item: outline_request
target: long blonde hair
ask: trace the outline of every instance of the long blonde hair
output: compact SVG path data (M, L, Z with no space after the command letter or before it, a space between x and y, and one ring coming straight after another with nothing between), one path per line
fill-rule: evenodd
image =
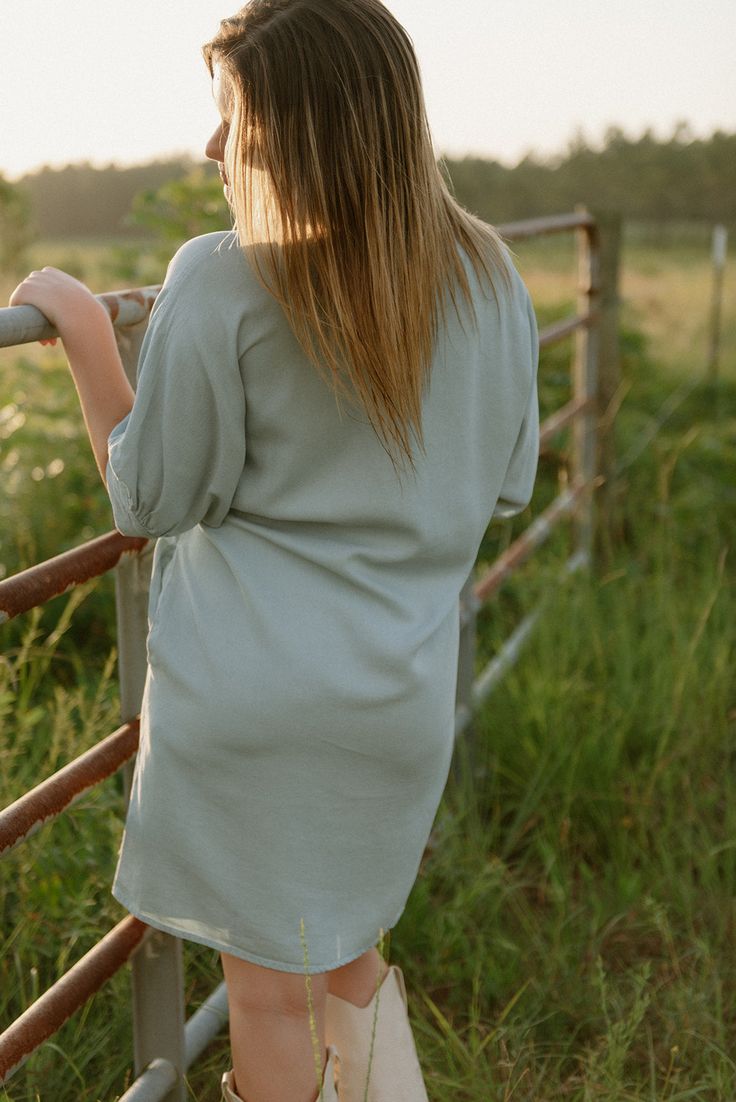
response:
M231 110L224 155L238 240L252 258L260 280L279 301L303 350L340 395L357 399L395 464L404 456L413 467L413 442L422 447L422 398L429 373L440 311L445 320L443 291L449 288L456 311L455 280L472 308L470 285L457 247L462 244L478 276L485 273L495 294L494 272L509 280L498 232L461 207L450 194L435 159L418 66L410 37L380 0L253 0L223 22L218 33L202 50L212 76L218 65Z

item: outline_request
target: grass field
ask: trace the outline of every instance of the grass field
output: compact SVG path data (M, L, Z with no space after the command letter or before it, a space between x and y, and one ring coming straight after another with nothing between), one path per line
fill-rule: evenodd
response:
M403 967L431 1102L593 1102L732 1102L736 1095L736 712L733 532L736 519L736 315L726 310L720 380L705 382L710 279L707 250L690 243L655 249L633 236L625 241L622 278L623 399L616 426L622 513L607 561L561 588L552 583L570 547L564 530L513 579L480 621L479 659L491 656L514 623L546 592L550 603L518 665L494 692L476 725L474 770L450 779L409 905L389 940L387 955ZM0 672L3 805L117 726L111 578L5 626ZM0 960L0 1015L9 1021L124 913L108 892L124 813L121 783L114 779L7 857L1 866L3 951ZM0 561L6 574L110 527L109 503L96 475L67 371L57 351L27 348L0 356L0 467L6 492L0 500ZM124 970L11 1080L1 1102L113 1102L129 1082L131 1046L127 974ZM573 251L557 240L517 246L518 262L543 320L567 313L574 296ZM489 560L554 492L564 451L541 461L536 499L525 517L490 532L481 555ZM216 953L186 943L187 1002L190 1014L219 979ZM191 1099L216 1102L228 1056L224 1035L189 1076ZM545 352L540 370L545 411L565 400L567 351ZM102 246L78 252L78 273L100 291L116 284L101 275ZM652 432L672 391L695 378L696 383L637 456L637 444ZM33 263L62 264L75 245L39 248ZM733 266L726 276L726 303L733 301Z

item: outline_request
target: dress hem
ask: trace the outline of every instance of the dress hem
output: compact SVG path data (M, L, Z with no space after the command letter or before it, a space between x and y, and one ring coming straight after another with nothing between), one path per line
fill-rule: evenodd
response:
M265 967L284 972L316 974L334 970L352 962L378 944L378 938L366 946L341 958L337 962L324 965L315 965L310 962L308 970L303 965L274 961L236 946L230 945L217 939L191 933L171 923L167 923L126 902L124 894L117 890L111 893L130 913L148 926L183 940L194 942ZM404 911L405 905L384 929L384 935L396 925Z

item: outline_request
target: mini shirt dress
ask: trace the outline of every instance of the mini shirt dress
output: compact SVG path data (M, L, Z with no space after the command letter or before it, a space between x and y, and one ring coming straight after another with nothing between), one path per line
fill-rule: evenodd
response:
M453 757L460 596L491 516L517 513L530 501L538 460L537 329L530 297L505 248L511 288L496 280L497 300L458 247L472 289L477 325L460 296L458 314L447 292L445 324L441 318L423 410L424 450L400 477L362 410L340 403L299 346L279 304L262 285L232 232L203 235L186 243L171 261L140 352L134 407L109 433L106 478L116 528L123 534L155 538L149 603L148 666L141 711L140 743L112 893L130 912L154 927L276 970L303 972L305 943L311 972L331 970L360 956L399 920L416 878Z

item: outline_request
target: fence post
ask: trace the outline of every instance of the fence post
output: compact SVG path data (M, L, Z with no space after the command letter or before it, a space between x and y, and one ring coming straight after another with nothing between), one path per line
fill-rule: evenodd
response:
M582 553L590 565L593 548L594 513L593 482L596 472L596 443L597 409L593 406L575 419L572 444L572 470L573 482L582 481L586 483L586 489L580 498L574 521L576 551ZM598 226L582 227L576 229L578 273L577 311L579 315L598 315L600 293L600 251ZM575 336L573 367L573 398L596 399L598 375L599 331L597 320L592 320L588 325L577 330ZM584 205L578 204L575 209L579 213L589 213Z
M473 570L460 593L460 624L456 700L456 729L460 729L456 737L451 769L453 779L457 784L467 780L471 785L475 776L476 756L475 733L473 723L473 685L475 677L476 638L478 601L475 595L475 580Z
M184 1072L186 1067L184 987L181 941L157 930L148 935L131 959L134 1054L134 1071L136 1078L154 1058L163 1058L172 1064L179 1073L177 1084L161 1102L185 1102ZM118 665L122 722L132 719L140 712L147 667L146 645L148 593L151 569L152 547L150 543L141 554L123 556L115 571ZM138 355L147 324L143 324L116 330L116 338L126 372L131 384L135 386ZM130 762L125 768L126 793L129 797L134 764Z
M619 329L619 282L622 224L620 213L596 212L599 243L599 298L597 396L596 401L598 438L597 457L597 473L602 477L597 499L597 519L595 534L595 550L604 561L610 557L612 544L622 537L621 490L615 481L616 456L615 433L616 414L624 393L621 376Z
M707 372L709 380L713 383L718 377L720 334L724 271L726 258L728 231L724 225L714 225L712 241L713 283L710 328L710 341L707 365Z

